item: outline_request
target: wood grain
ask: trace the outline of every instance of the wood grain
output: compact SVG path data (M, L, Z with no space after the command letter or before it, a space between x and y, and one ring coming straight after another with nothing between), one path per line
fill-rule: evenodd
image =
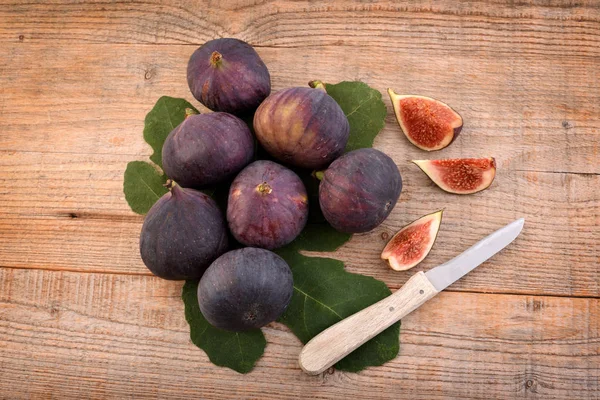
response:
M259 52L270 69L275 90L291 86L305 86L309 80L318 78L328 82L347 80L362 80L384 93L389 86L398 92L422 94L442 99L461 113L465 122L461 135L453 145L439 152L428 154L414 147L404 138L394 118L387 94L383 97L389 111L386 127L376 142L381 149L394 149L391 153L398 162L427 157L481 156L492 155L512 168L525 170L579 173L600 173L600 123L596 117L600 112L600 78L597 59L554 58L550 67L546 57L516 54L493 58L477 53L458 54L442 51L423 49L419 53L389 52L380 48L356 53L349 46L306 48L300 55L297 49L260 48ZM28 44L6 44L7 55L0 62L0 84L3 89L0 150L143 156L151 152L141 136L144 117L162 94L193 100L186 83L185 66L195 46L103 45L74 44L67 46Z
M474 272L452 289L500 292L595 296L599 294L599 258L597 246L599 214L598 181L600 132L597 128L600 100L600 85L595 62L572 62L566 59L552 65L556 77L542 82L543 75L525 78L535 61L540 72L547 63L544 57L525 61L497 59L455 57L456 63L474 65L486 73L473 76L473 81L453 83L461 75L437 64L431 51L429 67L402 79L415 92L420 87L430 95L445 98L462 112L466 122L465 131L454 145L434 155L438 157L494 155L499 163L498 177L489 191L466 197L448 195L438 190L407 160L429 156L407 143L390 113L385 130L377 137L376 146L394 157L405 180L401 202L387 222L373 233L357 237L336 256L345 260L352 271L374 275L397 289L411 275L391 272L377 257L385 242L381 239L421 215L446 207L442 231L431 255L420 267L429 268L457 254L479 238L518 217L526 217L527 225L522 240L490 262L490 269ZM151 151L141 137L143 118L160 92L189 98L182 66L193 47L185 46L131 46L95 45L96 51L88 55L87 46L56 47L37 45L10 45L13 59L4 59L6 73L0 78L6 97L0 118L1 178L12 185L0 194L0 203L4 212L2 239L3 266L125 273L147 273L137 254L137 238L142 220L128 211L121 190L122 173L128 160L147 158ZM307 52L308 66L295 64L295 49L258 49L271 68L276 88L301 84L315 76L335 79L336 74L325 66L334 64L340 50L330 48ZM382 91L397 81L392 61L373 66L367 81ZM369 65L369 55L356 55L340 68L338 80L363 76ZM573 72L591 76L586 88L575 88L571 95L563 93L554 82L569 79ZM519 64L518 80L498 72L510 67L514 71ZM147 57L160 62L145 80L151 62L143 61ZM414 56L401 54L396 56L416 64ZM44 64L35 60L36 54L47 54ZM568 120L563 119L566 103L570 112ZM504 93L507 86L519 96ZM451 85L460 91L446 92ZM70 71L68 80L60 71ZM514 265L508 272L503 265Z
M374 276L396 289L418 270L426 270L455 256L486 235L519 217L526 217L526 226L521 236L504 251L454 285L450 289L486 292L591 296L600 296L600 267L597 243L600 243L600 192L594 189L600 185L600 175L524 172L513 170L500 164L496 180L489 190L470 196L449 195L434 186L415 165L398 162L405 183L400 202L384 224L368 234L356 235L352 241L333 255L345 262L350 271ZM0 180L11 183L0 195L0 249L3 265L8 267L134 274L149 274L138 254L138 239L143 217L131 214L122 194L122 173L129 158L125 156L2 152L0 159ZM414 270L403 272L392 271L379 257L387 239L397 230L417 217L445 207L441 231L430 255Z
M411 1L299 1L271 0L201 1L197 0L124 2L57 0L42 2L0 0L0 241L0 398L358 398L363 399L440 398L599 398L600 364L600 190L600 8L595 0L514 1L510 0L437 1L422 5ZM122 176L128 160L146 160L151 151L142 139L143 119L161 94L191 99L185 77L185 64L196 47L208 39L234 36L252 43L270 69L275 91L319 79L329 82L360 79L381 91L390 114L374 145L391 155L399 167L405 182L401 200L387 221L371 233L358 235L334 254L352 271L377 277L396 290L415 272L426 270L456 255L488 233L521 216L527 220L523 233L512 245L403 320L400 356L388 364L356 374L336 372L310 377L302 373L296 361L302 345L282 324L270 324L266 329L267 352L250 375L243 375L211 365L204 353L191 344L180 298L181 284L152 278L138 256L138 237L143 217L131 213L122 195ZM398 93L414 93L439 98L460 112L466 123L460 138L448 148L430 155L415 148L401 134L384 91L390 86ZM409 159L494 155L500 168L490 189L472 196L449 195L437 189ZM445 207L440 233L431 253L417 269L395 273L378 257L389 236L413 219Z
M432 398L581 398L597 398L600 358L600 304L598 299L582 299L443 292L403 320L400 356L382 367L370 368L360 374L336 372L309 377L296 366L301 344L283 325L271 324L265 331L268 342L265 355L251 374L243 375L210 365L204 353L190 344L180 296L181 283L163 281L154 277L93 274L28 270L0 269L0 387L10 391L10 398L46 397L73 398L83 394L92 398L124 397L219 398L358 398L363 399Z
M88 43L199 44L218 36L236 36L257 46L302 47L349 45L358 48L414 51L426 48L451 52L483 52L492 57L496 54L537 54L549 57L598 56L600 11L595 0L534 2L505 0L456 2L445 0L420 5L408 0L371 2L349 1L345 0L300 2L242 0L222 2L185 0L176 2L149 0L137 3L92 1L84 2L64 0L44 4L6 1L0 12L0 40L8 42L71 42Z

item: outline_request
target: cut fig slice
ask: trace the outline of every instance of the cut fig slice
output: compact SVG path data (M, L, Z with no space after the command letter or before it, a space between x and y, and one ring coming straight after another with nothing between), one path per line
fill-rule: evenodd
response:
M487 158L469 158L453 159L431 160L413 160L412 162L421 168L437 186L450 193L461 194L472 194L483 190L489 187L495 178L496 168L496 163L493 157Z
M392 89L388 89L389 94L397 120L403 132L409 141L419 148L428 151L440 150L446 147L456 139L462 129L463 123L462 117L448 105L438 100L424 96L410 95L398 95Z
M382 259L387 260L391 268L397 271L404 271L412 268L421 262L429 253L436 239L439 229L441 223L443 210L426 215L409 224L396 233L386 245L381 255Z

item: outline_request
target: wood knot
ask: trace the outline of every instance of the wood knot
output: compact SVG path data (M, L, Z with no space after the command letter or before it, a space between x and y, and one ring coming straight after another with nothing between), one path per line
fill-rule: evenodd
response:
M50 312L51 317L56 318L60 317L59 316L60 310L59 306L61 305L59 303L55 301L50 305L49 314Z
M565 121L562 122L562 127L566 129L570 129L574 127L574 125L570 122L565 120Z
M527 380L525 385L527 389L528 388L531 388L534 384L533 380L529 379L530 380Z
M149 68L144 70L144 79L147 80L151 80L155 75L155 69L153 68Z

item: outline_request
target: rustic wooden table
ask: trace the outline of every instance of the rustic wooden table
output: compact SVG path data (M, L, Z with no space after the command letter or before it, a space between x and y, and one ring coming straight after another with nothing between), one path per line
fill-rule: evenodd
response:
M416 6L412 2L312 1L176 1L117 2L57 0L47 4L15 0L0 7L0 398L336 398L385 399L418 398L600 398L600 354L600 9L597 0L510 1L438 1ZM428 155L409 144L398 129L386 94L384 99L390 111L384 131L376 138L376 147L390 154L399 166L406 186L391 218L371 233L356 236L335 255L344 260L349 271L372 275L397 290L415 271L426 270L456 255L478 239L518 217L526 217L525 231L510 247L402 321L400 354L393 362L355 374L336 371L313 377L303 374L296 363L302 345L286 327L275 322L264 329L268 342L265 355L249 375L213 366L202 351L191 344L180 297L182 282L166 282L150 275L138 256L138 236L143 218L130 211L122 193L123 173L128 160L146 160L151 151L142 138L143 118L161 94L192 99L185 78L187 58L203 41L222 36L236 36L254 45L270 69L275 90L319 79L326 81L362 80L384 92L388 88L440 98L459 110L466 122L462 135L450 148ZM440 191L409 160L419 157L495 156L499 166L496 180L489 190L470 196L453 196ZM386 236L418 216L446 207L441 233L430 256L411 272L393 272L378 258Z

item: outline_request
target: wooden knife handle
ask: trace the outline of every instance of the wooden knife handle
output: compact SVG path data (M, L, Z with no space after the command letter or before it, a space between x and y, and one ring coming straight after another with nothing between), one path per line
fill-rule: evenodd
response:
M390 296L348 317L323 331L308 342L301 351L299 358L300 367L307 373L313 375L321 373L369 340L420 306L438 293L422 271L414 275L398 290Z

